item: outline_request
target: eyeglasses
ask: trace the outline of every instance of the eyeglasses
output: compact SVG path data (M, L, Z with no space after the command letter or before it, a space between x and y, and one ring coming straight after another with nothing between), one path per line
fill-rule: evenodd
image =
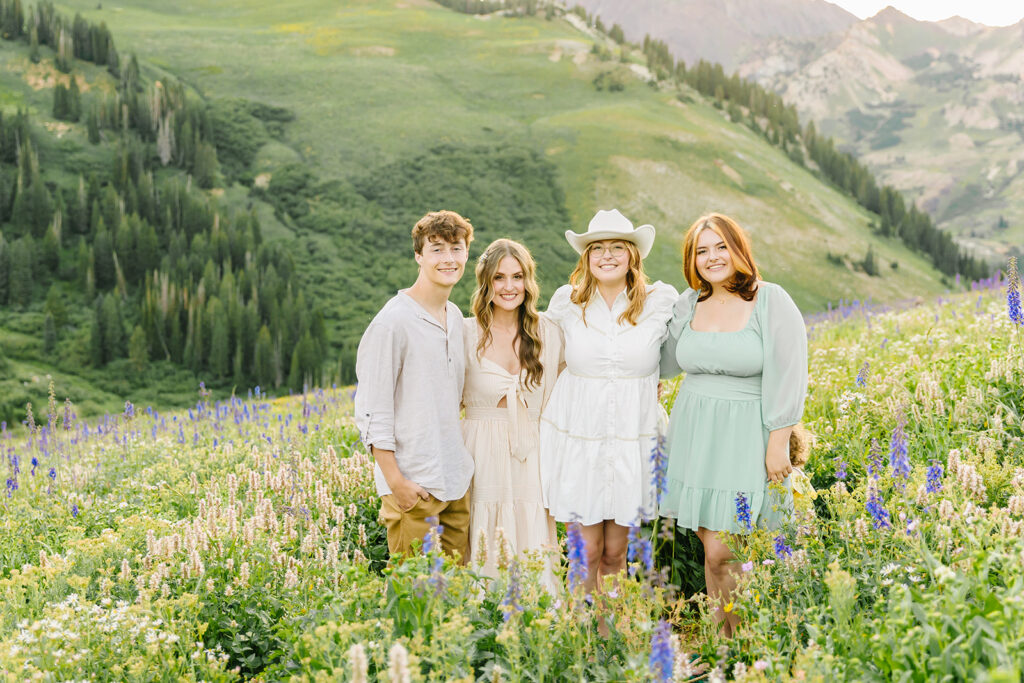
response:
M588 249L588 254L590 258L600 258L607 254L614 258L618 259L627 253L627 247L622 244L613 244L609 246L605 246L598 244L592 244Z

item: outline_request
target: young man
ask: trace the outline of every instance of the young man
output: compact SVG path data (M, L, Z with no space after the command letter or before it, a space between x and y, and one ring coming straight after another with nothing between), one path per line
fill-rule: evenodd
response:
M412 229L414 251L419 270L415 283L389 300L369 325L358 346L356 366L358 385L355 401L355 415L362 441L375 458L375 483L382 500L380 517L387 526L388 546L392 557L408 553L413 539L423 539L432 525L427 518L435 518L442 527L441 548L465 562L469 555L469 487L473 472L473 461L463 442L459 416L465 369L462 318L459 307L447 300L452 289L463 275L474 230L468 221L453 211L440 211L426 214Z

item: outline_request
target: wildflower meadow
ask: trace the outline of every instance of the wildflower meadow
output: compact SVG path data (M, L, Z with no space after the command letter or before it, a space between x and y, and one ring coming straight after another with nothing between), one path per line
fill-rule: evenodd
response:
M0 526L0 680L260 681L414 681L944 680L1017 681L1024 666L1024 320L1020 315L1019 282L1012 278L977 284L970 292L888 309L849 303L809 320L811 381L804 423L815 439L805 471L817 493L800 497L793 522L774 532L758 529L734 543L740 579L735 601L722 607L742 619L735 638L720 638L688 568L701 566L690 545L663 522L636 528L630 535L629 572L594 600L581 595L584 561L580 532L570 524L563 537L562 591L553 595L542 588L543 558L502 555L499 579L487 579L442 557L431 533L415 558L389 568L371 466L351 421L351 389L331 388L273 400L260 392L215 402L202 387L191 410L165 414L126 403L123 413L88 422L54 394L16 429L4 424L0 439L5 469Z

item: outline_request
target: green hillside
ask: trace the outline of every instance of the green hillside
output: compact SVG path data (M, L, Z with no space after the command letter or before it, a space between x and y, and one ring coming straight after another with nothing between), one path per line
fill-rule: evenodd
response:
M325 310L329 375L350 379L353 348L370 316L394 290L411 282L414 271L407 232L426 210L450 207L470 217L479 232L474 254L491 239L506 235L523 239L537 255L545 296L565 281L575 256L560 235L568 227L582 231L595 209L617 206L636 222L652 222L660 233L648 267L653 277L680 285L678 245L683 230L701 213L714 210L732 214L751 230L766 277L784 284L808 313L843 298L897 299L942 291L949 286L923 257L871 232L872 215L695 93L651 87L644 81L639 50L609 59L593 53L594 37L562 18L473 16L456 13L426 0L278 3L261 0L246 3L126 2L115 5L82 2L62 3L57 10L108 26L123 57L138 55L141 82L182 80L190 96L207 107L220 168L205 192L213 212L257 217L264 242L287 246L306 299ZM25 106L34 122L46 184L71 187L81 173L109 174L109 144L89 147L86 124L53 120L53 53L44 48L39 65L29 61L27 44L2 42L0 88L6 113ZM75 72L102 89L102 70L76 61ZM5 311L6 323L32 338L33 328L18 313ZM858 267L870 250L879 268L874 278ZM57 369L79 375L84 364L57 358ZM456 291L455 300L465 306L472 286L468 276ZM42 337L42 289L33 307ZM0 337L4 352L17 361L18 354ZM229 376L214 387L230 390ZM77 311L71 290L67 308ZM141 289L126 294L138 302Z

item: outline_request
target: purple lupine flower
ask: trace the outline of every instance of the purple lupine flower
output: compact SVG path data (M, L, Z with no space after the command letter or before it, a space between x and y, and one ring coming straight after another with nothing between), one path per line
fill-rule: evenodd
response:
M567 526L567 537L569 568L568 579L570 591L574 590L586 577L588 572L585 541L582 535L581 526L578 521L572 521Z
M31 475L34 476L36 468L38 467L39 463L37 458L36 457L32 457L31 462L32 467L31 471Z
M629 572L630 576L634 575L638 572L637 560L641 563L648 574L653 570L653 549L650 539L642 538L639 527L635 524L630 526L628 539L627 554L627 562L630 563Z
M1021 309L1021 293L1020 280L1016 265L1016 257L1010 257L1008 267L1007 301L1008 313L1010 321L1018 325L1024 325L1024 314Z
M671 638L671 625L663 619L658 622L654 630L651 641L651 649L649 659L649 669L652 680L661 683L667 683L673 680L674 653Z
M736 521L745 528L748 532L752 531L752 526L750 505L744 494L740 491L736 496L735 500L736 510Z
M667 465L668 463L665 450L665 436L658 435L650 454L652 477L652 487L654 488L657 506L660 505L666 487L667 475Z
M865 387L867 382L867 375L870 368L870 365L866 360L861 367L855 379L855 382L858 387Z
M135 410L134 406L131 402L126 400L125 402L124 415L125 419L130 419L134 418L135 414Z
M942 479L944 475L944 469L942 464L936 460L932 460L926 472L926 489L927 493L935 493L941 490L942 486Z
M882 453L880 444L877 438L872 439L867 460L867 472L875 481L879 478L882 471Z
M14 491L18 489L18 484L16 479L12 478L7 478L6 482L7 496L9 498L11 497Z
M837 456L836 460L835 475L836 479L841 481L847 479L848 475L847 464L841 456Z
M787 543L784 535L780 534L774 538L774 551L777 558L781 560L792 555L793 551L792 547Z
M54 467L51 467L48 472L48 475L50 479L55 481L56 477L56 471Z
M424 555L428 555L436 548L436 541L440 538L443 528L439 523L439 518L436 516L430 516L424 520L431 526L423 539L422 551Z
M890 441L889 459L893 472L894 476L898 476L905 480L909 478L911 468L908 456L907 440L905 433L906 418L901 413L897 420L897 424L892 433Z
M507 622L515 612L523 611L520 601L522 593L521 582L521 574L518 562L514 560L509 570L509 583L504 597L500 605L503 615L503 621Z
M71 509L71 513L74 518L77 518L79 511L77 504L73 504Z
M872 485L869 488L869 494L866 503L866 508L872 518L872 524L875 529L886 528L891 528L890 517L889 513L885 508L883 504L884 502L881 498L876 487Z

